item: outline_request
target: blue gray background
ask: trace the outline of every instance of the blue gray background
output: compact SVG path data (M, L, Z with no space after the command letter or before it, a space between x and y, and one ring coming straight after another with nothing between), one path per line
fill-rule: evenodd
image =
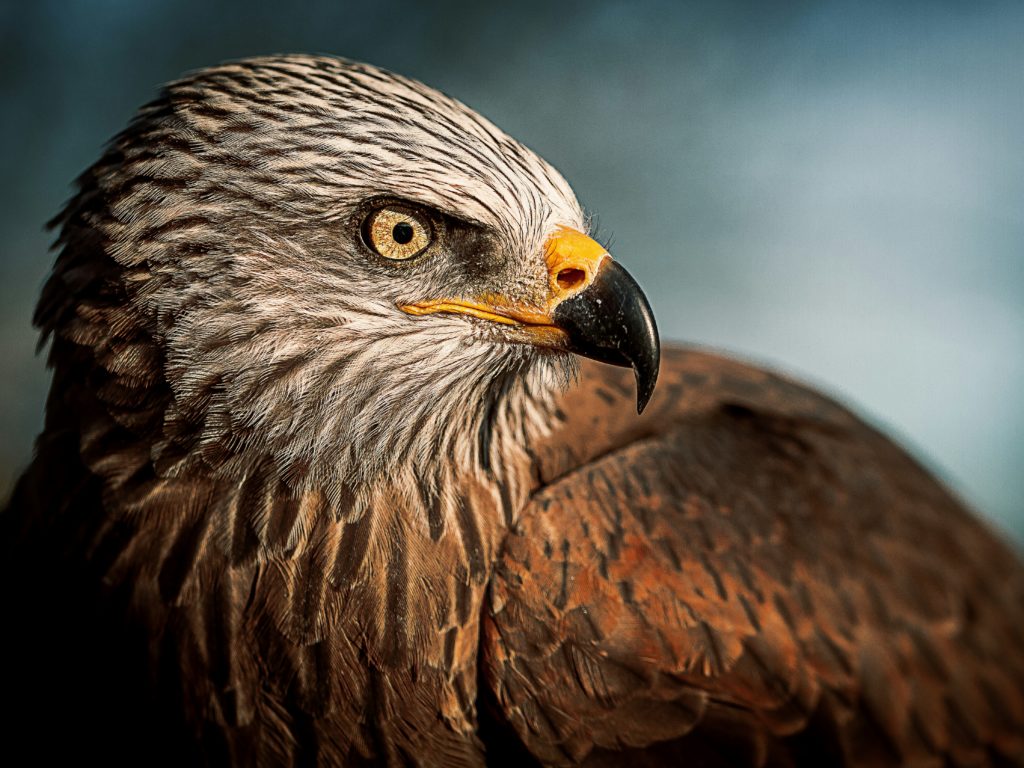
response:
M463 100L545 156L565 174L599 222L600 234L648 290L665 337L721 348L798 375L838 396L903 442L1018 543L1024 538L1024 4L927 2L706 3L654 2L521 3L503 8L471 3L328 2L279 4L152 0L38 1L0 4L0 203L0 498L29 458L48 382L28 318L51 258L43 225L70 193L69 183L160 84L188 69L246 55L300 51L333 53L374 63L419 78Z

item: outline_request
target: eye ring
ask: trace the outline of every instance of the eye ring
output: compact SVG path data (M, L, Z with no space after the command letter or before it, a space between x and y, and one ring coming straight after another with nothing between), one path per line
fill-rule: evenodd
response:
M393 205L386 205L371 212L364 221L361 228L362 237L366 245L379 255L390 260L401 261L413 258L423 253L433 241L433 231L430 220L425 216L406 207Z

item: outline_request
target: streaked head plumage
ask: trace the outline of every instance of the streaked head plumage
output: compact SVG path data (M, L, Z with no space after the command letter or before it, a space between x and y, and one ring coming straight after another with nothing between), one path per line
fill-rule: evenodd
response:
M456 441L472 453L476 440L462 440L510 389L547 393L565 379L571 358L517 342L507 329L466 316L434 315L427 323L398 309L400 305L436 296L472 296L491 291L532 303L548 288L543 244L560 227L585 229L583 213L567 183L550 165L459 102L416 82L371 67L326 57L288 56L241 61L199 72L169 85L113 142L63 216L66 227L86 222L104 237L107 254L121 266L134 314L158 336L174 401L169 415L200 430L197 445L213 443L229 432L235 450L218 471L245 471L247 441L269 453L282 473L297 482L360 481L405 461L422 465ZM406 260L383 258L366 240L364 223L382 205L414 208L432 230L432 242L422 255Z

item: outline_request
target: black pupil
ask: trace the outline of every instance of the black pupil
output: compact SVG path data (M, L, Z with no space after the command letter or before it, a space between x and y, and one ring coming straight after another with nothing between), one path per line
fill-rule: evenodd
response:
M413 239L414 233L413 227L408 222L400 222L394 226L392 236L396 243L404 245L408 243Z

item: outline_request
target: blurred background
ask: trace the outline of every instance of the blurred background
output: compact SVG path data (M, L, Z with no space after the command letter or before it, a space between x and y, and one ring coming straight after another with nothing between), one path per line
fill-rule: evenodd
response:
M562 170L599 224L599 233L649 293L664 337L723 349L802 377L841 399L901 441L1020 545L1024 538L1024 2L520 2L502 9L471 2L209 2L205 0L36 0L30 3L4 0L0 7L0 356L0 499L29 459L33 437L40 427L48 380L29 321L52 256L43 224L70 194L70 183L159 85L186 70L242 56L295 51L330 53L370 62L422 80L470 104Z

